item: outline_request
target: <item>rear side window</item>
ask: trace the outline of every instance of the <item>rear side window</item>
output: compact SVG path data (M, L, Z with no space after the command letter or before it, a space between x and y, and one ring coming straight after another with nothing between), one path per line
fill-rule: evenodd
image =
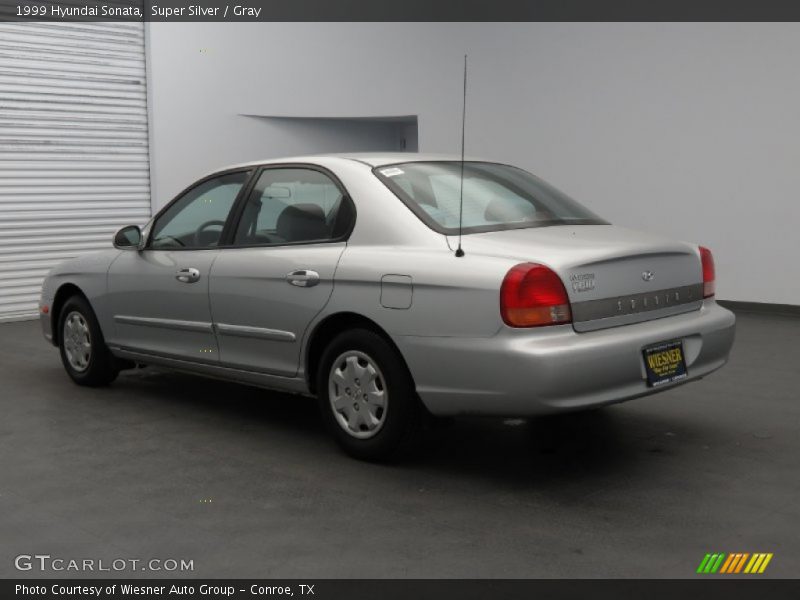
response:
M275 245L329 241L343 238L352 228L354 213L350 200L330 177L320 171L299 167L266 169L262 172L244 207L234 240L234 245Z
M542 180L518 168L494 163L465 162L463 182L463 213L460 204L462 194L461 163L457 161L405 163L376 168L374 172L423 222L438 232L451 235L457 233L461 217L464 233L469 233L564 224L608 224L595 214Z

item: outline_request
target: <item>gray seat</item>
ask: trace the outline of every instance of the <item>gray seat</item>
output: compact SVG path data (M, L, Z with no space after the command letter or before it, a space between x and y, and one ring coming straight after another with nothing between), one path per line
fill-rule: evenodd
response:
M308 202L288 206L282 211L277 220L276 227L276 234L288 242L295 242L325 239L329 238L329 231L324 212L320 206Z

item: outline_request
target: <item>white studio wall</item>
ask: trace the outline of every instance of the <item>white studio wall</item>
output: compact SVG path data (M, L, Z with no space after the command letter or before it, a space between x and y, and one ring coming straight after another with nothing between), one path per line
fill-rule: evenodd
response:
M265 122L257 124L245 114L340 118L399 115L418 115L420 151L453 152L459 151L462 54L470 53L467 154L516 163L554 183L614 223L650 230L711 246L717 259L718 296L725 299L800 304L800 279L797 274L800 169L800 81L795 75L800 46L800 24L610 24L405 24L399 23L329 24L149 23L150 102L155 208L206 171L232 163L314 150L300 147ZM320 151L357 149L344 136L340 142L319 139Z

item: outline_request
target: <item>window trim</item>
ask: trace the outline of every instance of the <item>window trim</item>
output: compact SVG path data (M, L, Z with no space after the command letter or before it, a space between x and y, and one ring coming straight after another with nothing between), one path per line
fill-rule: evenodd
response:
M220 237L220 243L225 239L225 234L231 220L236 213L237 204L243 192L250 189L255 168L251 167L236 167L212 173L196 181L185 188L175 196L163 207L157 213L152 219L144 246L142 251L189 251L212 250L222 247L221 245L198 248L191 247L157 248L152 247L152 239L158 221L165 212L192 190L210 180L231 174L242 173L247 174L245 180L235 198L226 218Z
M261 248L270 248L347 242L354 229L357 219L357 208L349 193L338 177L328 168L312 163L292 162L290 163L275 163L263 164L256 167L243 195L238 196L231 211L230 228L224 229L219 248L226 249ZM315 240L279 243L234 244L234 238L245 209L247 202L259 179L265 171L279 169L301 169L317 171L328 177L340 191L342 195L342 202L349 202L353 215L350 225L344 233L335 238Z
M465 235L476 233L497 232L518 229L530 229L555 226L604 225L611 224L600 217L596 219L575 219L569 220L559 219L544 221L539 221L534 224L530 222L469 226L460 229L456 227L450 228L442 226L415 202L409 202L405 196L404 190L389 177L383 175L380 171L388 168L417 163L437 163L460 164L460 160L424 160L420 161L404 161L372 167L372 172L378 180L412 212L426 226L437 233L448 236L455 236L461 233ZM468 160L464 163L496 165L515 169L529 175L536 176L521 168L510 164L481 160Z

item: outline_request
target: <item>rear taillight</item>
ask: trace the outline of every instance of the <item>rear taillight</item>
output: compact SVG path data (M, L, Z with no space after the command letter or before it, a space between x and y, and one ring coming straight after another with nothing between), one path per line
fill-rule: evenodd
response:
M700 246L699 248L701 260L703 276L703 297L708 298L715 295L715 268L713 256L711 252L708 248Z
M503 320L507 325L514 327L533 327L569 323L572 319L569 301L566 290L561 280L555 272L544 265L533 263L522 263L511 268L504 278L500 293L500 309Z

